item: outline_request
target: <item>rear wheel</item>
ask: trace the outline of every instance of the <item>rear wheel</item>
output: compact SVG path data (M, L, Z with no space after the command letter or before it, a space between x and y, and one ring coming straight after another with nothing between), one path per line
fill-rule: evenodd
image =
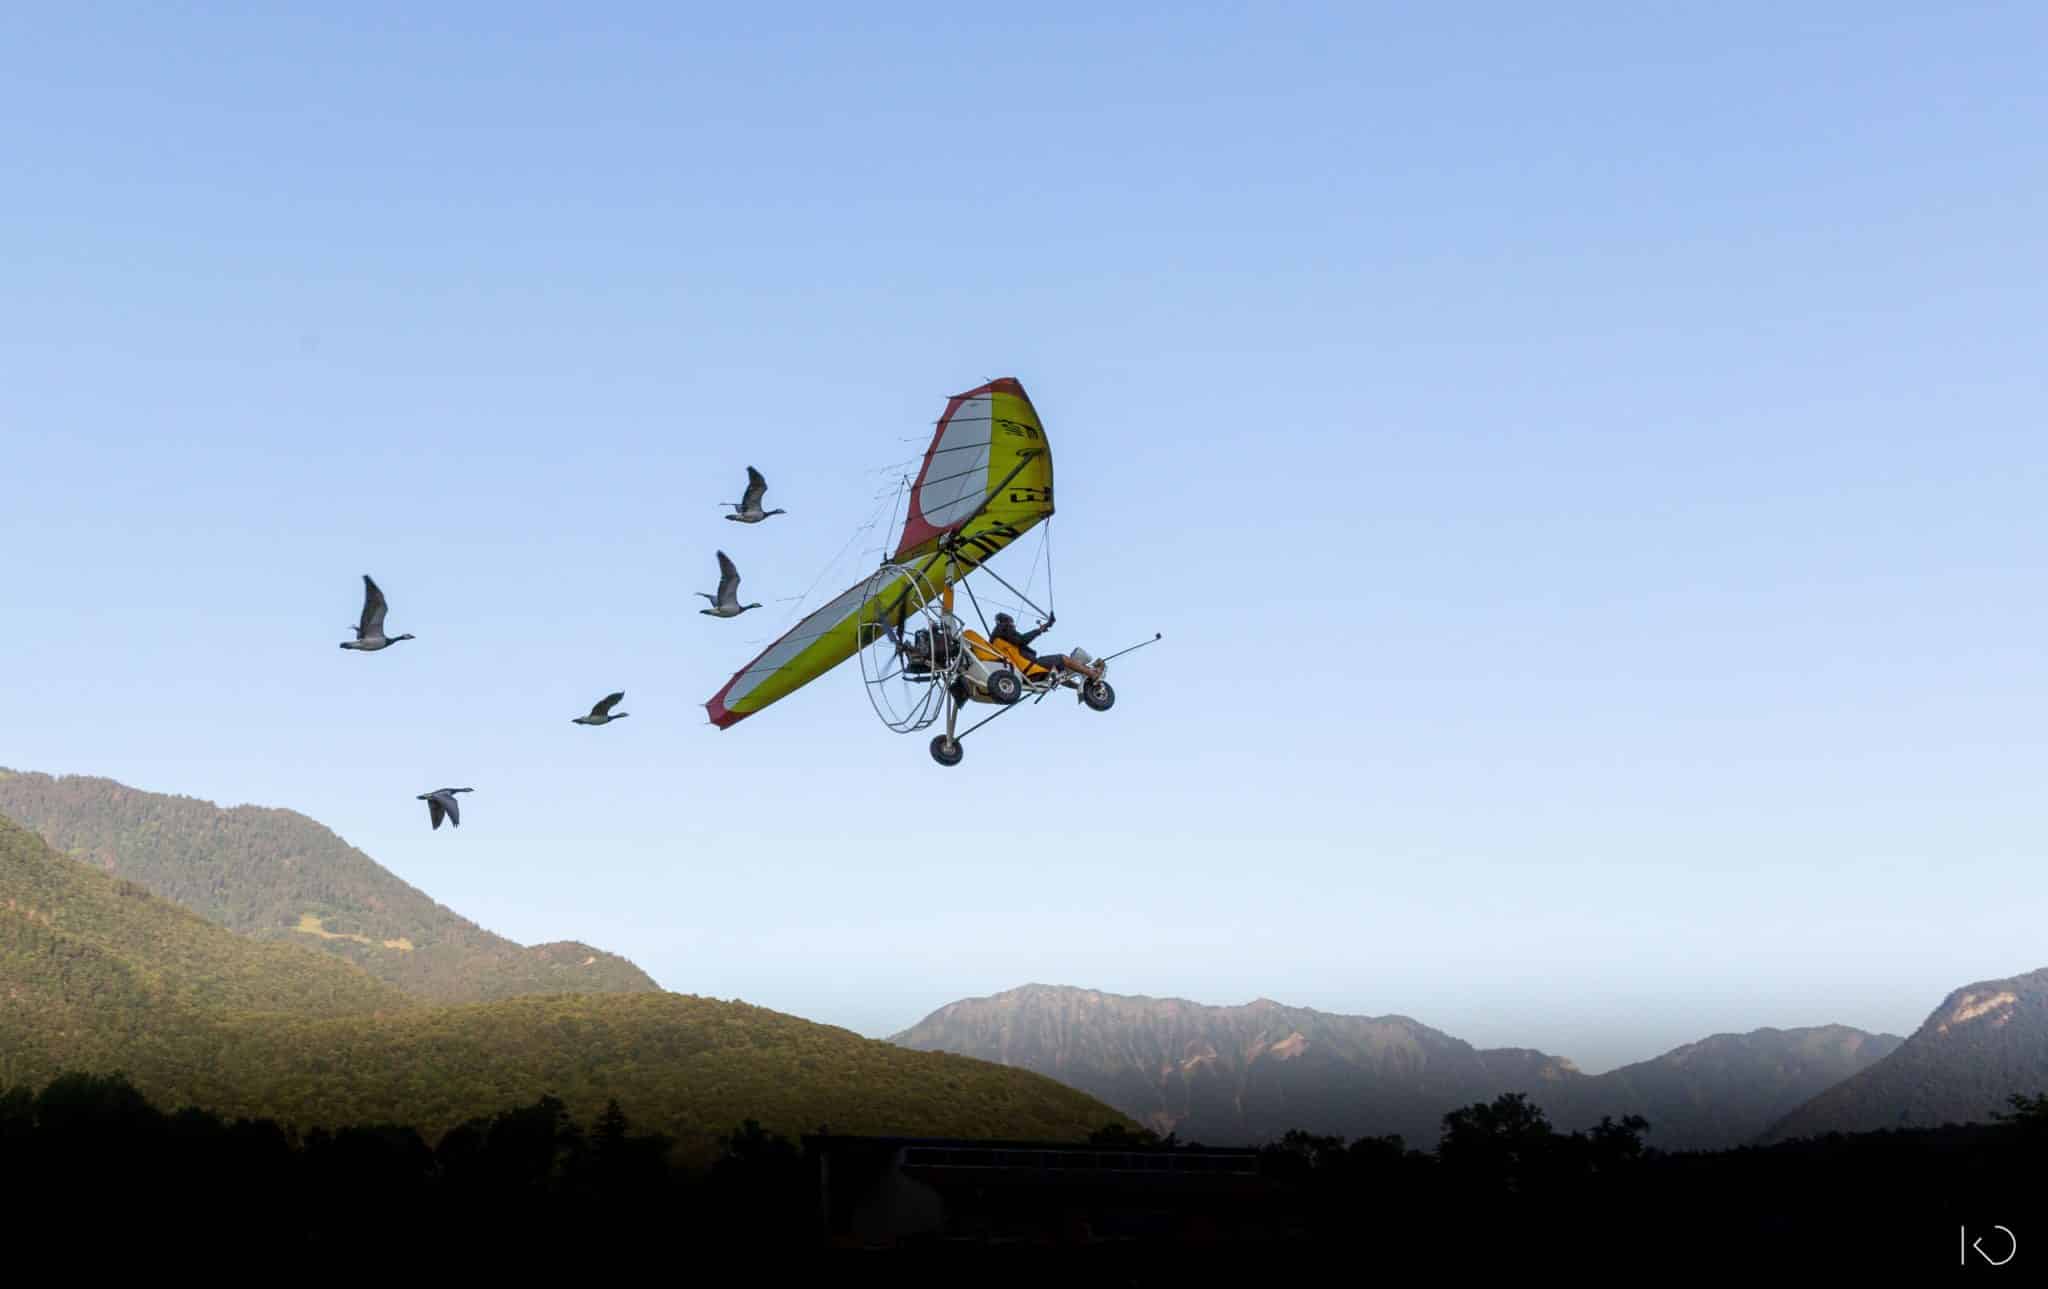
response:
M987 687L990 697L998 704L1007 706L1016 702L1022 694L1022 681L1014 671L1004 668L992 672L987 683Z
M958 741L943 734L934 737L929 745L932 758L941 765L951 767L959 764L964 757L964 748Z
M1115 692L1106 680L1090 680L1084 684L1081 693L1082 701L1093 710L1106 713L1113 705L1115 700Z

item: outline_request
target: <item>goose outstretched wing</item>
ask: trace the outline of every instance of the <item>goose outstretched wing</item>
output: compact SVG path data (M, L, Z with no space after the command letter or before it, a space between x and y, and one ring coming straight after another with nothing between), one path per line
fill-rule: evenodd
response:
M717 601L722 605L730 605L736 603L737 589L740 579L737 569L725 552L717 551L717 558L722 573L717 592Z
M741 506L742 510L750 513L759 509L767 488L766 480L754 467L750 466L747 469L749 484L743 495Z
M381 635L388 607L385 597L369 575L364 575L365 599L357 634L359 639L375 635Z
M452 800L445 801L438 795L431 795L428 799L431 820L433 828L437 830L441 824L445 814L453 813L453 805Z
M594 705L589 714L593 717L601 717L609 714L610 709L623 699L623 690L609 695Z

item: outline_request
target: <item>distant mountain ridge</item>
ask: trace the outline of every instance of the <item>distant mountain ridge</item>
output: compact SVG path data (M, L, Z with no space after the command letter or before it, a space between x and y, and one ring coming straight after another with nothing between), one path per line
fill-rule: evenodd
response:
M1603 1114L1637 1113L1669 1131L1653 1131L1652 1139L1664 1148L1720 1149L1753 1143L1785 1110L1887 1059L1905 1040L1889 1033L1874 1034L1842 1024L1787 1029L1763 1028L1739 1034L1719 1033L1652 1058L1589 1078L1572 1100L1577 1121L1589 1124Z
M658 991L660 986L630 961L579 942L565 941L528 947L490 933L410 886L316 821L289 810L244 805L228 809L195 798L147 792L105 778L50 775L0 768L0 814L29 826L57 850L131 881L228 929L259 938L318 948L424 999L455 1004L535 994Z
M30 830L0 817L0 1089L40 1086L61 1072L124 1073L159 1106L195 1105L226 1116L273 1117L302 1129L367 1122L403 1122L431 1137L466 1120L555 1093L586 1123L613 1097L633 1122L674 1137L683 1153L701 1158L746 1117L788 1137L827 1125L841 1132L1078 1140L1110 1123L1135 1126L1092 1098L1040 1076L958 1057L924 1054L750 1005L670 993L539 995L447 1007L417 999L302 940L271 943L237 934L92 866L58 854Z
M1667 1149L1712 1149L1746 1142L1797 1105L1889 1054L1902 1040L1838 1026L1713 1036L1655 1059L1588 1077L1567 1059L1526 1048L1480 1049L1403 1015L1364 1017L1325 1013L1263 999L1241 1006L1211 1006L1182 999L1116 995L1072 987L1032 984L997 995L951 1003L889 1040L919 1050L954 1052L1040 1072L1091 1094L1158 1131L1213 1145L1268 1141L1293 1128L1350 1138L1397 1134L1416 1147L1434 1147L1445 1112L1508 1092L1526 1092L1562 1131L1590 1128L1604 1115L1643 1114L1652 1124L1651 1141Z
M1976 982L1951 992L1912 1035L1884 1060L1823 1091L1774 1123L1765 1135L1768 1141L1850 1132L1984 1122L2008 1109L2011 1095L2036 1096L2048 1090L2048 967L2019 976Z

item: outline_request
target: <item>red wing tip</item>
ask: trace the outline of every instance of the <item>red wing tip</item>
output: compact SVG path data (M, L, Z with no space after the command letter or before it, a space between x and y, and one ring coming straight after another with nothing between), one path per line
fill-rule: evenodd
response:
M728 728L751 713L734 712L726 708L718 697L705 704L712 725L720 729Z
M1023 395L1022 383L1016 378L1007 376L994 379L979 387L954 396L958 399L970 398L981 394L1000 391L1019 395Z

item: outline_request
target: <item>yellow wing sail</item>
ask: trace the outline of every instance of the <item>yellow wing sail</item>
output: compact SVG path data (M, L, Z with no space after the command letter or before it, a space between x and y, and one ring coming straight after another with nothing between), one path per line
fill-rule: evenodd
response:
M905 525L892 562L909 567L935 587L953 583L1053 513L1051 454L1042 425L1019 381L1005 377L950 399L911 492ZM895 611L912 578L901 573L878 582L870 575L806 617L732 677L706 705L713 724L723 729L801 688L854 655L862 643L855 638L859 623Z
M1050 447L1036 410L1018 380L1005 377L950 399L911 493L909 509L894 559L901 564L949 547L969 552L978 563L1053 514L1053 474Z

